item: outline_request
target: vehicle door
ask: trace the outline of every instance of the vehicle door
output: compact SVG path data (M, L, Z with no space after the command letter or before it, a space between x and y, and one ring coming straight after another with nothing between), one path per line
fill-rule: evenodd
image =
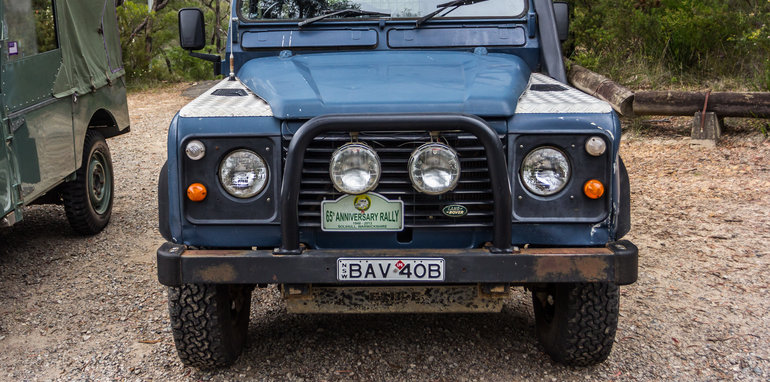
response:
M53 0L3 0L3 59L2 67L3 89L3 104L10 128L11 142L10 148L15 156L21 181L21 198L26 204L51 189L76 170L76 163L72 122L72 97L58 99L53 96L53 86L62 63L62 53L59 47Z

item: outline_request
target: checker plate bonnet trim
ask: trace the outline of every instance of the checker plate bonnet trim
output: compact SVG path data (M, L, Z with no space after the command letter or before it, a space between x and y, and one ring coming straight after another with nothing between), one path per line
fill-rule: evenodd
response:
M232 81L225 79L214 86L185 106L180 112L180 117L192 118L199 117L272 117L273 113L271 108L266 102L251 91L239 81ZM221 89L231 89L242 90L246 92L246 96L232 96L214 95L213 93Z
M612 107L607 103L557 81L547 76L537 73L533 73L526 91L522 95L519 100L517 105L516 114L546 114L605 113L612 113ZM534 84L551 85L559 85L567 89L560 91L537 91L530 89Z

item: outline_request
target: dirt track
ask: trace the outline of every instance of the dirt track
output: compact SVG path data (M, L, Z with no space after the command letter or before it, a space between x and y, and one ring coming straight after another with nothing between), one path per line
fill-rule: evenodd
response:
M113 221L103 233L89 238L78 238L69 227L60 206L37 206L26 209L24 221L10 229L0 230L0 380L388 380L722 380L768 380L770 376L770 228L770 140L746 129L728 130L728 138L714 149L692 147L675 127L664 134L640 133L624 136L623 154L631 176L633 229L628 237L640 248L640 275L638 283L621 289L621 316L614 349L607 363L591 368L568 368L554 364L538 349L528 293L515 289L501 314L461 315L309 316L287 314L274 288L255 290L247 350L232 368L208 373L183 367L176 357L168 323L165 289L155 281L154 251L163 240L156 231L156 178L165 156L166 130L172 115L187 101L179 95L182 86L130 95L132 133L110 140L117 182Z

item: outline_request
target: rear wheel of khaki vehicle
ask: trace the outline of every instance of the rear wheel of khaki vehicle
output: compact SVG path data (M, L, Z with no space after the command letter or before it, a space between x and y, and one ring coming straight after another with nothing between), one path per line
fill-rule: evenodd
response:
M250 286L202 284L186 284L179 287L168 287L171 326L178 355L184 364L200 368L213 368L227 366L233 363L241 353L246 340L249 319L252 288Z
M579 283L577 284L553 284L546 288L533 291L533 303L538 337L547 354L555 361L563 364L575 366L586 366L603 362L609 355L613 344L618 321L619 303L619 295L618 286L612 283Z
M61 189L66 215L71 226L78 233L84 235L93 235L102 231L110 219L114 193L113 172L110 151L102 134L95 130L88 130L85 137L83 151L83 157L81 167L77 171L75 180L62 184Z

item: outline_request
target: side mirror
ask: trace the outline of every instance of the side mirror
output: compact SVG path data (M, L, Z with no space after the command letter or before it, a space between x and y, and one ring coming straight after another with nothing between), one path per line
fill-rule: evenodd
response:
M205 48L205 37L204 14L199 8L182 8L178 14L179 28L180 44L183 49L192 51L193 50L199 50Z
M558 1L553 3L555 18L559 40L562 42L566 41L569 37L569 3L562 1Z

